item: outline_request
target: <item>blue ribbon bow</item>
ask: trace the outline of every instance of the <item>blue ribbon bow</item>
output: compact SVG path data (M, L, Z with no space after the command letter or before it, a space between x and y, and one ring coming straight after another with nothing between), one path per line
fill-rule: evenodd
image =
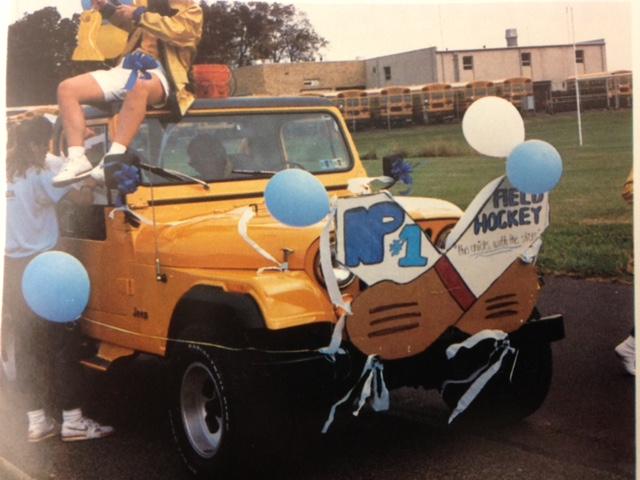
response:
M142 181L140 169L136 165L131 165L117 161L105 165L105 175L111 175L119 194L115 200L116 207L122 207L125 203L125 195L135 192Z
M403 192L400 193L403 195L408 195L412 191L413 185L413 179L412 175L413 171L413 166L407 162L403 159L394 161L391 170L391 174L392 178L396 181L402 181L408 188Z
M158 68L158 62L152 56L139 52L133 52L125 57L123 63L123 68L132 70L125 86L125 91L131 91L134 87L139 77L147 80L151 79L151 75L147 70Z

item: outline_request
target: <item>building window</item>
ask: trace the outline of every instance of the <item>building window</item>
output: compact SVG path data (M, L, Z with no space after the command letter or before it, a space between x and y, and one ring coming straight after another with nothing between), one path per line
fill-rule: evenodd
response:
M384 69L385 80L391 80L391 67L387 66L385 66Z
M466 70L473 70L473 57L471 56L463 56L463 69Z
M320 86L320 81L317 79L309 79L303 81L303 85L306 87L316 87Z
M576 50L575 55L575 62L578 63L584 63L584 51L582 50Z
M521 66L531 66L531 53L529 52L522 52L521 55Z

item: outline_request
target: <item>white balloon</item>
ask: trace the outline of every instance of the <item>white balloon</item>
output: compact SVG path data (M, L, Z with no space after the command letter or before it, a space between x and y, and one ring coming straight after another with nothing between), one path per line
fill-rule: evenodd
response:
M464 137L473 149L482 154L494 157L507 157L516 146L523 142L525 137L524 122L518 110L507 100L497 97L484 97L471 104L463 117L462 126Z

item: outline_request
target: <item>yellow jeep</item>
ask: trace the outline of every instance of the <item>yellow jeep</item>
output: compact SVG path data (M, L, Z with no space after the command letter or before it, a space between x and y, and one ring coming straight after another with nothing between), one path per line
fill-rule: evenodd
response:
M261 420L274 416L275 405L292 413L320 412L312 419L319 432L331 405L357 384L369 352L360 351L344 334L341 353L328 355L320 350L329 344L342 311L330 301L320 265L319 240L323 224L293 229L277 222L266 209L263 192L272 174L286 168L301 168L314 174L334 198L352 197L349 182L367 176L341 113L325 99L249 97L197 101L185 117L177 120L165 111L149 111L131 149L142 162L155 168L142 170L142 183L135 192L126 196L126 209L116 208L117 190L96 191L93 206L61 205L62 248L80 259L88 271L92 285L89 304L81 320L82 331L97 343L96 356L83 362L90 367L106 371L114 361L142 352L167 359L170 419L179 450L192 471L206 476L224 467L247 436L255 436ZM503 282L507 297L515 287L526 297L525 313L497 305L475 329L502 327L527 339L521 347L519 365L509 380L500 379L486 394L493 400L498 396L524 416L539 407L548 390L551 373L550 341L558 338L558 321L540 321L534 307L540 284L531 258L512 267L510 277L524 280ZM384 361L386 383L391 389L409 384L438 389L459 365L449 366L444 350L474 333L452 326L427 348ZM433 198L395 197L437 247L444 248L444 240L463 212L451 203ZM89 106L85 110L92 133L86 145L89 158L96 164L107 150L118 116ZM355 299L368 287L336 261L333 266L345 302ZM453 407L464 391L452 388L445 400ZM65 149L58 129L54 150ZM403 341L391 335L382 343Z

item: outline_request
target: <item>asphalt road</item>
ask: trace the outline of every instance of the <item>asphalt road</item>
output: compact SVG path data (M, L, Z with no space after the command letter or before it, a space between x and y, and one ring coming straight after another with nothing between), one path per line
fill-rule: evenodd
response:
M240 478L337 480L440 479L578 479L582 480L633 479L635 470L634 418L634 380L623 372L613 352L614 346L627 335L633 319L633 286L562 278L548 278L540 303L543 314L562 313L565 317L567 339L554 344L554 376L550 393L541 409L527 419L513 426L497 428L475 425L447 427L448 411L436 393L407 388L392 392L390 412L382 414L364 413L358 418L338 426L327 436L317 439L300 438L288 450L272 452L268 459L248 455L245 463L251 468L239 474ZM101 441L66 444L55 438L34 446L26 443L26 419L6 390L0 391L0 479L10 475L1 464L8 462L35 479L93 480L110 479L191 479L174 449L164 408L154 395L163 375L157 361L141 359L131 368L95 379L91 414L116 426L118 435Z

